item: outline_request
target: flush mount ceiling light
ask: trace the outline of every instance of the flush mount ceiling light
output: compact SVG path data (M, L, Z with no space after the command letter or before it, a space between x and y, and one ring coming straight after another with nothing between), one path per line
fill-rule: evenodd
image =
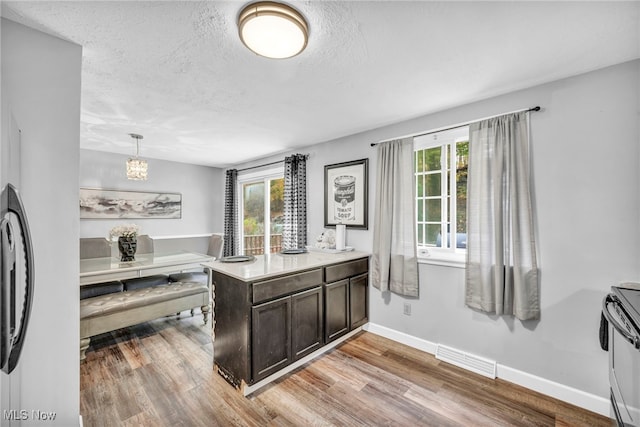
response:
M136 140L136 153L135 157L129 158L127 161L127 178L130 180L147 180L148 165L146 161L138 158L139 152L139 140L144 138L140 135L131 133L130 136Z
M241 12L238 19L239 36L245 46L257 54L268 58L281 59L292 57L300 53L306 47L308 39L308 24L301 14L286 4L265 1L247 5Z

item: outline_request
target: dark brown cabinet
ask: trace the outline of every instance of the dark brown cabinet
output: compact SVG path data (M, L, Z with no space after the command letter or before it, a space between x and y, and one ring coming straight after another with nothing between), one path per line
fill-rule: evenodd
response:
M291 341L292 333L291 323L292 304L291 297L286 297L252 307L252 336L253 340L252 351L252 369L256 380L263 378L289 364L292 359Z
M320 349L324 346L367 322L368 316L368 255L353 260L331 263L308 269L293 269L261 280L241 279L225 273L224 268L219 270L213 269L213 281L215 292L214 361L216 370L230 383L238 388L243 389L281 370L292 363Z
M325 299L325 341L329 342L345 334L349 331L349 280L346 279L324 285Z
M324 344L323 335L323 308L322 287L313 289L296 294L291 297L291 301L292 311L291 315L292 325L292 355L294 361L318 349Z
M364 324L368 321L368 259L362 259L326 267L325 272L325 342L330 342Z
M349 279L349 296L350 318L350 330L352 330L367 323L368 319L368 273L364 273Z
M323 307L321 286L316 288L301 292L252 307L252 369L254 376L254 380L260 380L275 372L294 361L320 348L323 344L323 326L322 319Z

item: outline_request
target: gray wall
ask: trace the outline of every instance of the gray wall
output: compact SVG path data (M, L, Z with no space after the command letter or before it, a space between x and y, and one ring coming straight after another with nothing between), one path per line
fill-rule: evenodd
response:
M1 409L53 411L57 414L55 421L45 424L65 426L79 425L79 283L78 244L79 226L77 202L78 186L81 47L2 19L2 116L3 128L2 141L5 145L7 117L12 113L22 131L21 180L20 187L32 234L35 262L35 288L32 316L27 332L22 358L11 379L12 386L11 407ZM0 373L3 386L8 382L4 373ZM19 383L19 392L15 392L15 383Z
M126 223L135 223L141 227L141 234L148 234L152 236L178 236L208 234L223 231L224 174L222 169L151 159L147 159L149 166L149 176L147 181L131 181L126 178L126 161L129 156L89 150L80 150L80 187L126 190L182 193L182 219L124 219L120 220L84 219L80 220L80 237L107 237L110 229L115 225ZM144 158L144 145L140 157ZM129 138L127 134L122 138ZM132 155L134 146L132 141Z
M370 158L370 229L366 231L347 230L347 244L362 250L372 250L373 202L375 198L375 179L376 153L369 143L439 128L538 105L544 109L531 115L533 179L541 276L541 319L537 322L520 322L508 317L495 317L472 311L464 306L464 269L420 264L420 298L407 300L412 304L412 316L402 315L405 299L394 294L385 299L377 289L371 288L371 322L430 342L445 344L495 361L503 365L608 399L607 356L598 346L598 330L601 299L613 284L623 280L640 280L640 234L638 101L640 72L640 62L635 61L456 108L299 150L310 155L308 162L308 201L309 239L323 231L323 165L365 158ZM282 154L252 164L282 159Z
M464 308L464 270L426 265L420 267L421 298L412 302L413 313L410 318L401 314L403 299L394 295L387 303L373 290L371 300L372 322L436 343L441 343L495 360L504 365L602 397L608 397L607 354L599 348L598 339L601 300L611 285L623 280L639 279L639 164L638 102L639 62L635 61L430 116L410 127L435 127L540 104L545 110L531 115L533 179L541 276L541 321L521 323L510 318L489 316Z

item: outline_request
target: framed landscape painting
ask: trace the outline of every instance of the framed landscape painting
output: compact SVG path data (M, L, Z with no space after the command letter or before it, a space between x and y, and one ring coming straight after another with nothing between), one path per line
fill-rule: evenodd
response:
M358 160L325 166L324 183L325 190L324 199L324 217L325 227L334 226L338 224L345 224L347 228L368 229L368 159Z
M182 197L180 193L143 192L134 191L110 190L91 188L80 188L80 219L138 219L147 218L160 219L164 218L177 219L181 218L182 206Z

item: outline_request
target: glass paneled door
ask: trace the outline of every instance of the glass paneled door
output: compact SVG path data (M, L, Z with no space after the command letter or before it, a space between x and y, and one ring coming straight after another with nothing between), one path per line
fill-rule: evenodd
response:
M282 248L282 234L284 218L284 177L269 177L268 178L253 180L242 183L242 207L243 211L242 220L242 252L246 255L254 255L279 252Z

